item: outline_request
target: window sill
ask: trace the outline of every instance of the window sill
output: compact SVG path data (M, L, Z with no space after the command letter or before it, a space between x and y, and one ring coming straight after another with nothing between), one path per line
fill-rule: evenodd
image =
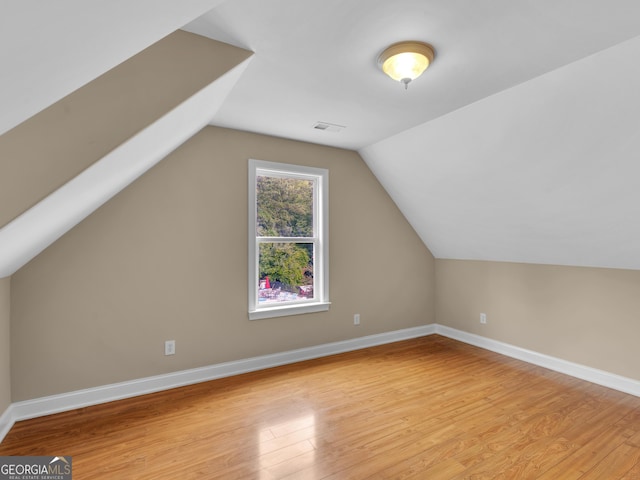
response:
M285 316L289 316L310 313L325 311L329 311L330 302L318 302L312 304L280 306L249 311L249 320L254 320Z

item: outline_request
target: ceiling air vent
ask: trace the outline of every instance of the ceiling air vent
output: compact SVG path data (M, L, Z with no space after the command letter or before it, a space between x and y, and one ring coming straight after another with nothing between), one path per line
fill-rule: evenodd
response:
M329 132L339 132L345 128L345 126L338 125L325 122L317 122L313 127L314 129L321 130Z

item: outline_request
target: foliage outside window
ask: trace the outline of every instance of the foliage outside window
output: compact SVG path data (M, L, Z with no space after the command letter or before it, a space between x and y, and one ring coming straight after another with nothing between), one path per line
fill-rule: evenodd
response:
M328 309L327 263L328 259L327 230L327 212L328 171L324 169L250 160L249 165L249 318L254 319L319 311Z

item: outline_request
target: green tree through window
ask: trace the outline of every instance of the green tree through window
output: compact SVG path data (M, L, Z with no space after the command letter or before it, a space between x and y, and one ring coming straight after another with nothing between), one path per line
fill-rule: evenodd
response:
M312 285L313 281L312 274L313 267L310 256L307 250L298 245L290 243L264 243L260 245L260 258L259 262L260 274L261 279L270 278L270 285L281 284L281 288L286 291L294 293L298 292L297 286L308 285Z
M288 178L279 178L260 175L257 179L257 204L258 236L287 237L309 237L313 235L313 181Z
M257 236L261 237L288 238L295 239L313 236L314 181L304 179L275 177L261 175L256 178ZM313 244L298 242L265 242L259 245L259 277L266 282L267 277L270 285L277 285L280 290L298 295L301 286L313 286ZM280 296L273 295L268 299L272 301L291 300L291 296ZM303 290L308 294L314 290L307 288Z

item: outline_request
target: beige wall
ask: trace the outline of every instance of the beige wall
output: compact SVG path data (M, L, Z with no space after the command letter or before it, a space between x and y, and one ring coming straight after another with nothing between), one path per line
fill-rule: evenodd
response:
M10 342L10 278L2 278L0 281L0 417L11 404L10 356L11 345Z
M640 380L640 351L637 344L640 333L640 271L455 260L440 260L436 260L436 320L441 324L584 365ZM479 315L482 311L488 315L488 324L479 324Z
M249 56L250 52L183 31L177 31L76 91L0 137L0 228L132 136Z
M16 401L222 362L432 323L434 319L434 259L358 155L354 152L212 127L208 127L12 276L12 395ZM251 158L323 167L330 170L330 274L331 310L327 312L253 321L247 319L247 159ZM163 342L175 338L177 355L164 357ZM361 326L353 326L353 313L361 313Z

